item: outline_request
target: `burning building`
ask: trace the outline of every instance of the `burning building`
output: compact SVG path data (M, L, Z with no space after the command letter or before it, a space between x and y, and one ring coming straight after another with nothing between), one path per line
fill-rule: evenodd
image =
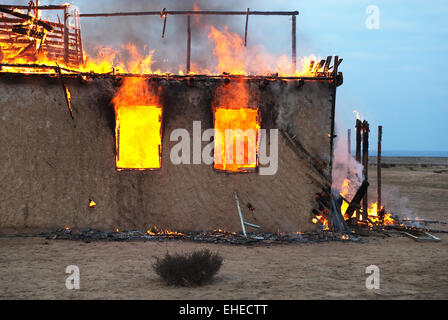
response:
M150 14L171 15L187 15L187 68L177 74L150 71L150 59L140 58L127 70L118 70L112 65L105 66L100 62L86 61L82 46L79 18L119 14L85 14L74 12L67 5L57 6L0 6L0 40L1 50L0 79L0 180L2 191L0 206L0 231L47 230L64 226L110 230L117 228L145 230L154 225L173 230L206 230L217 228L233 231L241 230L242 215L247 223L260 226L266 232L290 232L315 230L321 224L327 226L331 222L316 202L316 194L330 193L336 89L342 83L342 74L337 71L342 58L306 59L301 71L296 71L295 18L298 12L259 12L166 11L144 12ZM226 49L219 48L214 52L220 54L220 73L207 73L199 68L194 69L190 61L190 16L199 14L266 15L279 14L293 17L292 55L287 72L279 69L277 73L249 74L235 59L225 60ZM58 23L45 20L40 13L46 10L62 10L64 19ZM229 139L222 133L231 129L238 133ZM68 25L66 20L75 17L76 24ZM241 36L238 40L244 48L245 42ZM265 168L273 169L267 174L262 174ZM208 135L209 129L214 129L214 135ZM221 31L211 27L211 33ZM222 30L218 36L227 37Z

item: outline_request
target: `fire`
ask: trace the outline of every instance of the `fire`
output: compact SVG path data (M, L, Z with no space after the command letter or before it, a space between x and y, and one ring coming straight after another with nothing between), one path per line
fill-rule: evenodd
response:
M116 166L118 170L127 169L135 169L140 170L161 168L162 108L159 103L159 88L154 86L150 86L147 79L129 77L124 80L122 85L114 97L112 101L115 107L116 125ZM148 71L152 63L152 59L148 56L139 62L135 62L130 65L131 69L137 72ZM127 48L136 56L137 52L133 46Z
M60 66L63 72L76 72L105 74L112 73L161 74L170 73L185 74L182 70L152 70L154 50L144 50L148 52L142 55L134 44L130 43L121 46L121 48L99 47L94 48L94 54L87 53L82 50L81 31L78 12L71 10L70 16L75 26L69 25L69 36L70 40L68 50L64 45L64 24L60 22L54 22L49 18L42 20L40 16L41 10L32 10L34 14L30 20L23 19L20 33L16 32L13 25L5 20L5 30L0 30L0 59L2 63L11 63L17 66L3 66L0 72L35 73L56 73L54 67ZM240 34L230 31L229 26L224 26L221 30L214 26L205 24L198 15L193 15L195 24L199 28L208 30L208 38L213 48L213 53L216 59L216 66L203 66L198 63L205 60L201 58L191 62L191 75L198 74L212 74L216 75L226 73L234 75L268 75L277 74L282 77L291 76L306 76L313 77L317 75L321 59L313 55L306 57L298 58L298 70L293 70L291 58L284 54L278 57L269 54L263 46L255 45L246 47ZM49 68L18 67L17 64L27 65L32 64L43 66L49 66ZM194 9L196 12L199 8L196 3ZM3 16L10 19L10 13ZM11 41L11 37L17 40Z
M184 234L179 232L171 231L167 229L160 229L160 230L155 226L151 227L153 228L147 230L146 233L147 235L154 236L159 236L163 235L172 236L184 236Z
M256 168L258 163L257 155L258 149L260 125L258 119L259 118L257 109L244 108L236 109L222 107L215 110L215 169L235 172L250 168Z
M158 106L136 105L120 105L116 107L116 140L117 146L116 165L117 169L151 169L160 168L161 164L161 130L162 108Z
M323 230L329 230L329 224L327 219L322 215L315 215L315 216L312 220L312 221L314 224L318 224L319 221L324 227Z
M396 222L392 216L392 214L388 212L385 212L384 207L378 208L378 202L373 202L368 205L367 211L367 217L371 220L367 222L370 227L374 226L372 223L376 224L387 225L395 224ZM349 179L345 179L341 188L341 196L346 199L349 194L350 181ZM349 206L349 203L343 199L341 207L341 212L346 221L351 218L356 218L357 214L356 210L351 217L346 217L345 214ZM381 219L379 213L384 210L383 218ZM360 222L363 218L362 215L359 216Z
M95 201L90 199L89 203L89 207L92 208L94 208L96 206L96 202Z
M298 77L303 76L314 76L317 70L313 68L310 69L311 62L316 62L322 60L313 55L300 59L299 66L300 70L292 71L293 67L292 63L286 55L282 55L278 58L268 54L263 46L259 46L245 47L243 38L239 34L229 31L229 27L226 25L223 30L219 30L213 26L209 26L209 38L212 42L214 46L213 55L217 58L217 64L216 69L217 73L228 73L234 75L265 74L264 75L276 73L280 76L294 76ZM196 69L195 72L202 72Z
M391 214L386 212L384 213L382 221L381 222L381 217L379 216L379 212L384 209L384 206L381 206L381 208L378 208L378 202L373 202L375 203L371 203L367 209L369 219L374 223L383 223L381 224L386 225L394 224L396 223Z
M249 108L249 96L247 83L240 81L236 81L218 88L213 103L216 107L214 109L214 124L215 132L214 165L215 169L234 172L243 171L256 168L258 164L258 151L260 123L261 123L258 108Z
M218 63L217 68L219 73L226 72L233 74L246 74L244 59L245 50L244 49L243 39L238 34L229 32L227 25L222 32L212 26L210 28L209 37L214 43L215 47L213 53L218 59Z

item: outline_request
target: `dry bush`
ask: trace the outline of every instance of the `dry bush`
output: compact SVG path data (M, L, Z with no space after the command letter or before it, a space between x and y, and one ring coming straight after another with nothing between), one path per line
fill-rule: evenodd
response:
M212 253L209 249L204 249L182 254L177 254L171 255L168 253L162 258L157 257L153 267L156 273L169 285L182 286L186 286L190 287L195 286L199 286L208 283L219 270L222 264L223 259L218 253Z

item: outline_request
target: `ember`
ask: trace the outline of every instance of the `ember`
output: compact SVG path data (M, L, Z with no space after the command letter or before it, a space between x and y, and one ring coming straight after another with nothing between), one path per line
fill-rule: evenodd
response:
M342 234L330 231L306 233L297 232L293 233L248 233L246 238L242 233L230 232L220 229L214 229L209 231L195 232L177 232L160 229L155 227L145 232L137 230L121 231L117 228L113 231L104 231L89 229L77 232L67 232L64 230L56 230L51 232L37 234L48 239L58 240L93 241L132 241L134 240L151 241L185 240L190 241L210 243L220 243L236 245L250 245L252 244L269 245L273 243L305 243L316 242L339 241L350 241L357 242L361 239L355 235L347 234Z

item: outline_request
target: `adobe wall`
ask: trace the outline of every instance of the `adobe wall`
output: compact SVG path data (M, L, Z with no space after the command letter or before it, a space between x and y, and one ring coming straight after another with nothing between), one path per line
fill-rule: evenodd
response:
M216 172L211 165L173 165L170 160L170 148L177 143L169 141L171 131L183 127L191 132L194 119L202 121L202 130L213 127L213 119L210 106L216 87L223 84L221 80L191 81L161 80L163 112L162 169L154 171L116 171L115 165L114 109L110 102L118 87L112 78L99 78L83 83L74 77L64 79L71 92L75 121L70 118L59 79L37 76L17 78L0 75L0 191L0 232L23 232L39 230L44 231L69 225L73 229L79 228L116 229L146 229L154 225L179 231L221 228L230 231L240 231L241 227L233 192L238 191L245 220L262 226L264 231L310 231L316 227L311 221L311 211L315 204L313 196L326 183L295 150L283 136L279 133L279 165L276 175L261 176L257 173L231 174ZM250 80L250 94L257 99L261 112L263 128L279 128L287 131L314 157L327 165L330 159L331 87L329 81L306 81L300 85L297 81L276 81ZM96 208L88 208L89 197L97 203ZM247 209L248 202L256 209L252 212Z

